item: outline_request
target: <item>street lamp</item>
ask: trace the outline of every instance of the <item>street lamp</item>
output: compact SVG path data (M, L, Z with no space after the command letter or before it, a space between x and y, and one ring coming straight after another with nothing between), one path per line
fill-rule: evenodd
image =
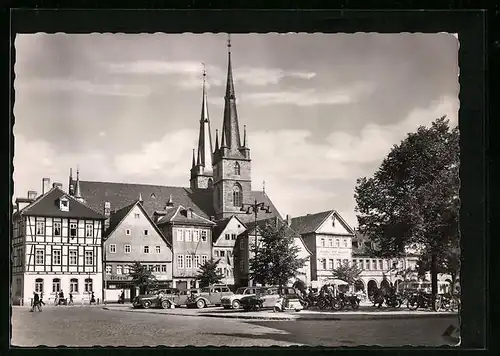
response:
M247 214L254 214L254 224L255 244L256 248L255 255L257 255L258 248L257 237L257 219L258 211L260 210L266 213L271 213L269 204L266 206L264 202L258 202L255 198L254 203L250 204L246 203L242 203L242 205L239 211L243 211ZM253 280L252 283L253 285Z

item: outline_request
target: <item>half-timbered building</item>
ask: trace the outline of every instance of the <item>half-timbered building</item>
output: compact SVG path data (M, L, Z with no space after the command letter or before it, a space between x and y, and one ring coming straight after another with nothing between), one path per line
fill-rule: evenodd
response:
M71 196L56 186L32 201L29 205L13 214L13 236L12 243L13 259L13 279L12 290L13 302L25 304L30 302L34 292L43 293L44 302L53 302L56 293L63 291L66 296L71 292L74 298L75 303L89 301L91 292L95 293L95 298L102 298L102 267L101 238L104 216L89 207L82 201Z

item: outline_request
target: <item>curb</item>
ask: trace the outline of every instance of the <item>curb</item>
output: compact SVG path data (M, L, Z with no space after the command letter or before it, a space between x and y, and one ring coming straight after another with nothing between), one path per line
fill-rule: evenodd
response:
M149 314L164 315L172 315L186 317L202 317L217 318L232 319L280 321L285 320L310 320L314 321L331 320L366 320L395 319L407 319L430 318L440 318L456 316L457 314L448 313L432 314L353 314L349 313L325 315L320 315L316 316L312 315L309 317L304 315L268 317L264 316L244 315L220 315L208 313L204 314L172 314L152 311L146 312L138 310L127 310L119 309L121 310L114 309L114 311L121 311L125 312ZM113 310L105 306L102 310Z

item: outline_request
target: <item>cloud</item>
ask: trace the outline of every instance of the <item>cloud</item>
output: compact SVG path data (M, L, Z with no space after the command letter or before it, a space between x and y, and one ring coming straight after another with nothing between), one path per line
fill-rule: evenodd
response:
M152 92L148 85L129 85L113 83L97 83L87 80L63 79L16 79L15 83L14 83L16 90L32 90L55 91L77 91L97 95L121 96L132 97L142 97L147 96Z
M104 63L105 67L112 73L122 73L146 75L175 75L182 76L175 84L184 89L191 89L200 87L203 66L201 62L191 61L153 61L141 60L139 61L120 63ZM315 77L317 73L311 72L291 71L287 71L277 68L249 67L239 67L233 70L233 78L236 83L240 83L251 86L263 86L279 83L283 78L288 77L307 80ZM226 79L226 69L211 65L206 65L208 84L216 86L225 85Z
M376 89L374 83L358 83L346 88L321 92L314 89L307 89L290 91L268 92L248 93L242 94L242 100L246 100L260 106L282 104L287 104L301 106L330 105L337 105L354 103L360 100L361 97L368 95Z

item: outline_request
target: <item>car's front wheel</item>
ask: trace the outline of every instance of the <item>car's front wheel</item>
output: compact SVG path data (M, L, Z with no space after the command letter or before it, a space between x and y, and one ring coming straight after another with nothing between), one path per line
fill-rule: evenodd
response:
M167 300L163 300L161 303L161 307L164 309L169 309L171 307L171 303Z
M149 301L144 301L142 304L143 308L146 309L150 308L151 306L151 302Z
M196 303L196 307L199 309L201 309L205 308L206 304L204 300L203 299L199 299Z
M234 300L232 303L232 308L235 309L239 309L240 307L240 302L238 300Z

